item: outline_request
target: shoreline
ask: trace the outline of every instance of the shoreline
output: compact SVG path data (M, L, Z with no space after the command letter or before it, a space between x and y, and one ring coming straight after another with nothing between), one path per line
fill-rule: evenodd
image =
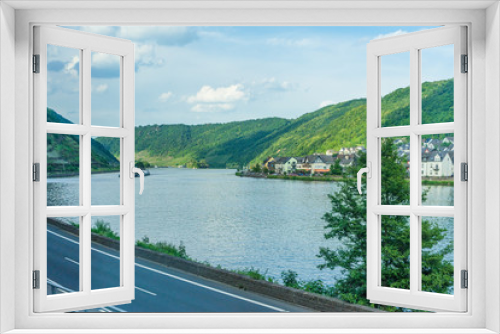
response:
M240 172L234 174L239 177L246 177L268 179L272 179L287 180L309 182L335 182L351 180L356 178L348 178L340 176L331 175L318 177L305 176L293 175L274 175L252 174L244 174ZM422 179L422 186L453 186L454 184L453 179ZM409 182L409 178L405 181Z
M54 178L62 178L67 177L78 176L80 175L79 171L78 173L60 173L47 175L48 180L49 179ZM106 170L102 171L91 171L91 174L101 174L114 173L118 173L121 171L119 170Z

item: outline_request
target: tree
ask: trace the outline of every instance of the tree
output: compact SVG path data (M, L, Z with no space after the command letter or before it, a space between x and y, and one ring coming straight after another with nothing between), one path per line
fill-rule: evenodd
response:
M341 166L340 164L340 160L338 159L336 159L334 163L335 164L330 165L330 174L333 175L342 175L343 171Z
M326 213L323 218L326 222L326 228L325 239L330 240L342 240L342 246L334 249L321 246L318 256L325 262L317 267L321 269L330 269L341 268L343 275L334 285L334 295L339 298L348 302L366 305L370 305L366 297L366 196L358 194L356 188L355 173L357 168L353 167L345 170L351 177L339 182L340 188L337 192L329 196L332 206L331 211ZM403 216L383 216L382 223L382 286L409 289L409 238L410 230L408 218ZM445 237L445 229L441 228L434 223L424 220L422 224L422 287L424 291L446 293L453 285L453 265L443 258L453 250L451 246L436 249L436 245ZM398 157L392 139L385 139L382 144L382 205L409 204L409 184L407 177L405 164ZM366 155L362 154L359 160L360 167L366 165ZM395 308L376 306L394 310Z
M141 169L145 169L145 165L144 162L140 161L137 161L135 165L136 167Z
M260 173L261 172L261 168L260 164L256 164L252 167L252 171L256 173Z

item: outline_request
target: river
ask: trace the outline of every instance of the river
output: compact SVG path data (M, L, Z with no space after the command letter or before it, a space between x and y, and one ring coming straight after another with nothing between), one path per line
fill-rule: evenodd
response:
M320 270L316 267L324 261L317 256L320 245L335 248L340 246L339 241L325 240L323 214L332 208L327 195L338 190L336 182L308 182L237 177L234 170L184 169L151 169L151 175L145 178L145 188L143 196L136 193L136 240L146 236L152 241L164 241L178 245L183 243L189 256L199 261L208 262L212 265L230 269L255 268L278 279L283 270L291 269L299 273L299 279L310 280L322 279L326 284L333 284L341 274L340 270ZM92 205L117 205L120 199L118 173L92 174ZM78 177L50 178L47 185L48 205L78 205ZM434 186L428 187L427 202L436 205L448 205L452 201L453 187ZM114 231L119 231L119 217L93 217L94 224L99 218L109 222ZM445 240L450 241L454 231L450 229Z

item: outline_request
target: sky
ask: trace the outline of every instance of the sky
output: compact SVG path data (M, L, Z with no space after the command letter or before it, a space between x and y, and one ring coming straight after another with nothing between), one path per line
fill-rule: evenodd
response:
M119 27L94 26L68 28L131 40L135 45L135 77L136 125L163 124L193 124L220 123L269 117L295 118L324 106L366 96L366 47L370 40L404 34L430 28L424 27L264 27L125 26ZM78 122L79 69L79 55L77 50L51 45L48 49L48 105L73 122ZM120 73L118 56L92 53L92 125L119 126ZM429 80L447 79L453 75L449 62L453 54L450 46L428 50L422 61L422 75ZM409 85L409 63L405 55L392 55L393 62L383 61L382 95L395 89Z

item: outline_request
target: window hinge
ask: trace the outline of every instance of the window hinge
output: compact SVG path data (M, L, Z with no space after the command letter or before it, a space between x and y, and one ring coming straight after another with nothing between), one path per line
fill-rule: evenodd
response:
M36 54L34 54L33 57L33 73L40 73L40 55Z
M462 270L461 273L461 288L463 289L467 289L468 287L468 271L466 270Z
M466 163L461 163L461 181L468 181L468 164Z
M40 271L38 270L34 270L33 273L33 289L40 289Z
M468 73L468 55L462 54L461 57L461 73Z
M33 171L32 169L33 175L33 181L38 182L40 181L40 164L38 163L34 163L33 166Z

